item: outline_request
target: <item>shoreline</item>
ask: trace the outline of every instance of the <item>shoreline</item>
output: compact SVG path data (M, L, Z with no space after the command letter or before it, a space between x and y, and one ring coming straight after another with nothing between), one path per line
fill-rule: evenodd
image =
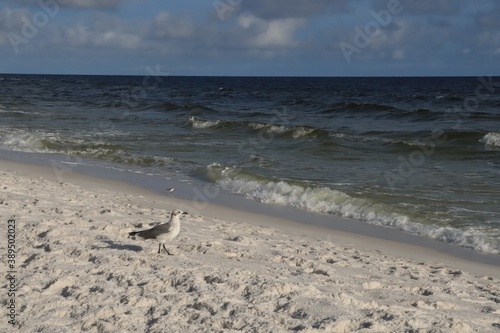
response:
M18 330L61 332L73 331L96 332L128 331L251 332L398 332L402 331L493 332L500 327L500 271L499 267L472 262L411 244L380 239L243 211L211 204L197 211L189 201L159 194L115 180L108 180L71 172L60 182L51 168L0 160L2 181L0 213L3 219L16 222L16 291L13 299L18 315L16 325ZM190 213L181 219L181 233L177 239L166 245L174 255L157 254L157 243L128 238L128 232L148 228L165 221L174 207Z
M329 241L345 246L350 246L364 250L375 250L388 255L420 261L425 261L432 257L433 261L456 267L478 275L488 275L500 279L500 255L481 253L476 251L435 240L405 233L399 230L367 224L361 221L328 215L307 212L291 208L265 205L244 199L239 200L235 197L226 194L222 200L227 200L226 205L210 202L201 206L190 200L160 193L122 180L112 180L72 170L64 175L64 181L92 190L99 189L138 194L144 204L149 204L152 208L165 209L160 201L165 201L170 210L179 207L189 212L212 218L259 226L274 228L287 233L309 237L321 241ZM0 159L1 170L15 170L28 177L39 176L52 181L58 181L58 174L50 167L5 159ZM191 193L201 193L199 189ZM336 222L333 224L325 224L332 221ZM245 207L245 200L249 205ZM236 208L230 207L232 203Z

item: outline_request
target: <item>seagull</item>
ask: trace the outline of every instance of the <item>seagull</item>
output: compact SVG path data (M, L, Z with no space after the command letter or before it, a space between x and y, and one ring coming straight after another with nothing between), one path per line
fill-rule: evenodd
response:
M161 245L163 248L169 255L173 255L165 248L165 242L173 240L180 232L180 223L179 216L182 214L188 214L176 208L171 214L170 221L166 223L156 226L150 229L139 231L130 232L128 236L134 236L136 235L146 240L150 239L154 240L159 241L158 253L162 252L161 251Z
M166 191L172 193L175 189L176 188L167 188Z

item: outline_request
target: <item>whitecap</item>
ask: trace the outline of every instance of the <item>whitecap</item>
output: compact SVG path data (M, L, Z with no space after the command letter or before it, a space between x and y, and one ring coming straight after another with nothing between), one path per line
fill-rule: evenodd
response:
M500 147L500 132L491 132L487 134L480 140L480 141L486 145L486 146L499 147Z
M191 124L193 128L201 129L205 129L215 127L217 127L221 122L220 120L212 121L203 120L193 116L189 118L189 123Z
M30 132L22 130L18 130L13 132L2 133L0 143L1 146L7 149L16 151L31 152L48 152L48 150L44 144L44 141L53 141L58 140L58 136L52 133Z
M255 130L261 131L269 135L280 135L291 134L294 139L298 139L309 136L315 133L316 129L310 127L304 126L290 126L272 124L260 123L253 122L248 124L249 127Z

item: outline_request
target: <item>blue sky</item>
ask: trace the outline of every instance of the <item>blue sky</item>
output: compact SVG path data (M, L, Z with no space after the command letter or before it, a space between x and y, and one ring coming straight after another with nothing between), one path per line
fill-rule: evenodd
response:
M500 75L500 1L491 0L27 0L0 0L0 73L102 74L147 75L146 67L158 69L164 75L245 75L292 76L407 76Z

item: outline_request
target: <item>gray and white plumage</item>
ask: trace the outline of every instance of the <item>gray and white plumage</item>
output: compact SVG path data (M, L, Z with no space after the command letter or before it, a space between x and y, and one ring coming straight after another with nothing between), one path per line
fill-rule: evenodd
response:
M128 236L138 236L146 240L155 240L159 242L158 254L161 252L161 247L162 245L164 250L170 255L172 254L165 248L165 242L173 240L179 234L180 230L180 220L179 218L181 214L187 214L187 213L177 209L171 213L170 221L166 223L156 226L150 229L139 231L130 232Z

